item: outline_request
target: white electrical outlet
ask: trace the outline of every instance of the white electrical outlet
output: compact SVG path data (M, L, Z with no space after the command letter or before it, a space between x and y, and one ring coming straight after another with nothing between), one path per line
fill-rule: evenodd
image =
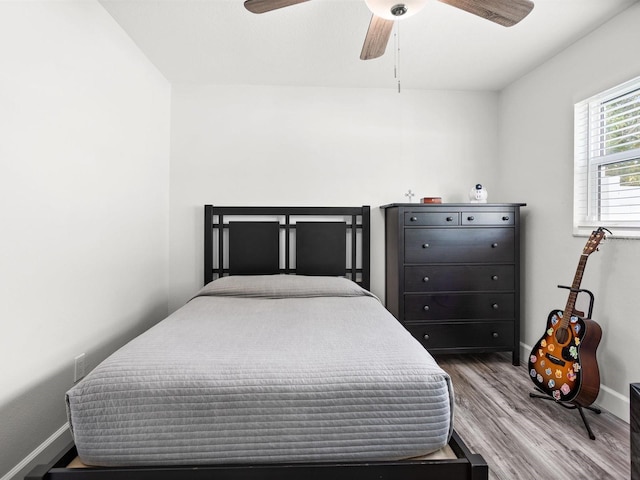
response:
M74 358L75 363L74 364L74 382L78 381L85 376L85 353L82 353Z

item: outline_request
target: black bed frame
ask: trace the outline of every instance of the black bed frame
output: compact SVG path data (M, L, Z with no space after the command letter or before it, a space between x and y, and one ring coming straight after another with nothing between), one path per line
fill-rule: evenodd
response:
M357 207L216 207L205 204L204 284L226 274L264 274L273 273L347 276L368 289L370 285L370 210L369 206ZM78 455L72 442L49 465L39 465L25 476L25 480L298 480L488 480L488 466L481 455L473 454L454 430L449 445L457 458L395 461L250 464L239 464L162 467L108 467L68 468L69 463ZM247 219L239 222L225 222L225 217L239 217ZM293 254L291 238L295 238L295 267L290 258ZM330 258L337 254L343 262L340 266ZM231 249L223 247L230 239L234 242ZM325 217L337 217L339 221L327 221ZM265 221L264 216L278 219ZM350 245L350 255L344 251Z
M73 443L49 465L39 465L26 476L24 480L229 480L415 480L488 480L488 467L481 455L471 453L456 433L454 432L449 444L459 458L448 460L410 460L387 462L341 462L276 464L188 466L162 467L110 467L68 468L66 467L78 454Z
M370 207L226 207L205 205L204 242L204 284L227 274L294 274L347 276L365 288L370 289ZM360 265L356 265L360 253ZM292 256L295 252L295 263Z

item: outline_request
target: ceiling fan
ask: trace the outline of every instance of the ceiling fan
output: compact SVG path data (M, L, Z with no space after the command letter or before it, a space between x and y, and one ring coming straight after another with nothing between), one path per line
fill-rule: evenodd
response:
M425 6L428 0L364 0L373 14L368 29L360 57L363 61L379 57L384 54L395 20L408 17L416 13ZM438 0L440 1L506 27L514 25L527 16L533 8L534 4L529 0ZM246 9L253 13L263 13L308 1L309 0L245 0L244 5Z

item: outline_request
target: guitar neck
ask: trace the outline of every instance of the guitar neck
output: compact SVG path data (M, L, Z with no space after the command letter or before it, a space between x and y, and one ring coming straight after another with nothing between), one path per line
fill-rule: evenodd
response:
M586 254L582 254L580 258L571 289L563 315L562 322L562 326L566 328L570 321L571 316L574 311L579 289L581 284L588 257Z

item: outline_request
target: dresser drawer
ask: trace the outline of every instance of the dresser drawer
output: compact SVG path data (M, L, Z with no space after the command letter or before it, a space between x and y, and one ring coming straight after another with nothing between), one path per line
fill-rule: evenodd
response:
M408 324L404 327L428 349L477 348L499 348L512 347L514 340L514 327L512 322L451 322L447 323Z
M405 267L404 273L405 291L410 292L468 291L504 291L515 290L515 265L430 265L428 266L413 266Z
M405 226L456 226L460 224L460 212L406 212L404 215L404 222Z
M509 211L501 212L472 212L468 211L461 214L462 225L490 225L494 226L505 225L514 225L515 219L514 213Z
M452 229L436 228L404 228L405 263L486 263L515 261L515 233L513 228L467 228L461 227Z
M431 320L436 321L440 320L471 319L511 319L515 317L515 296L511 293L473 293L457 294L404 294L404 320Z

